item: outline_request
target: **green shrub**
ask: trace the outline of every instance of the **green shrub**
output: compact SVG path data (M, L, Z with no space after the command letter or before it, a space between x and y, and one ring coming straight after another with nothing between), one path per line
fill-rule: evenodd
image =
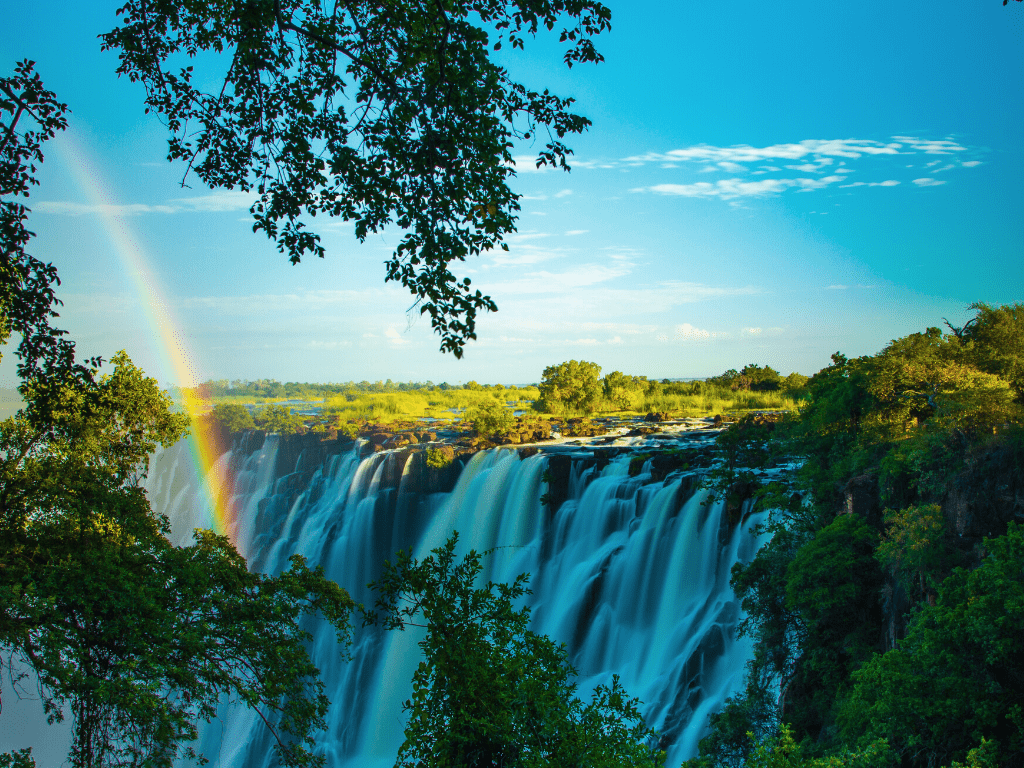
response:
M454 459L454 449L450 446L444 445L436 448L432 447L428 447L425 452L425 459L427 466L436 469L442 469L451 465Z
M251 412L243 405L231 403L220 403L214 406L211 415L231 433L242 432L257 429Z
M488 402L468 410L464 416L464 420L471 422L478 436L488 436L502 432L507 432L514 424L514 413L502 405L495 402Z

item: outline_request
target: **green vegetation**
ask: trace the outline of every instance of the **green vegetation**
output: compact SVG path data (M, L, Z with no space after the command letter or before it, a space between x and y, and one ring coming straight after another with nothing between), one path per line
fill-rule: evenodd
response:
M242 432L256 429L255 421L250 410L242 405L234 403L217 403L212 410L212 416L223 425L225 429L232 433Z
M784 379L770 368L748 365L744 369L743 385L739 384L734 371L703 381L648 380L646 376L632 376L615 371L600 378L601 367L592 362L572 360L546 368L539 388L540 396L533 406L537 411L570 416L592 414L668 412L684 416L703 416L759 410L796 410L808 378L794 373ZM774 375L775 386L749 386L751 371L765 377L767 371Z
M558 25L566 65L601 62L592 38L610 28L611 10L593 0L520 0L514 3L472 2L333 5L294 2L181 4L173 0L128 0L119 10L120 26L102 36L103 48L118 52L118 73L145 85L146 108L161 116L169 131L169 158L182 160L207 186L252 191L260 196L250 209L256 224L294 264L304 256L325 256L319 236L306 225L317 213L353 222L359 240L393 225L405 233L387 264L387 278L407 287L441 339L441 349L461 358L464 342L475 337L476 312L497 310L493 300L450 271L450 266L503 244L504 236L515 231L520 204L506 182L516 173L512 150L517 140L548 136L535 164L568 169L564 136L585 131L591 121L569 111L574 101L512 81L507 70L491 60L492 50L524 48L526 39ZM224 80L205 92L210 76ZM353 97L352 107L338 107Z
M571 415L594 412L598 407L602 390L600 379L601 367L592 362L571 360L557 365L550 366L544 369L542 380L539 386L540 400L536 405L538 409L544 412Z
M507 432L514 424L514 414L502 404L497 402L491 402L482 404L467 411L464 418L472 424L473 428L478 436L487 437L498 433Z
M451 465L454 459L454 451L451 446L443 445L436 447L428 447L425 452L425 460L428 467L436 469L443 469Z
M327 703L299 621L317 612L335 625L344 644L351 602L343 590L298 558L278 577L252 573L227 539L199 531L194 546L174 547L168 542L169 521L153 513L141 485L148 457L158 445L171 445L187 431L187 417L171 411L171 400L122 353L115 356L108 374L98 375L99 360L75 363L74 344L53 326L57 272L24 253L32 235L25 227L29 210L14 200L27 195L42 155L41 144L65 127L63 106L42 85L30 62L21 62L12 77L0 78L0 338L19 333L18 359L24 409L0 423L0 669L17 685L22 669L38 676L40 698L50 722L71 716L72 744L68 762L76 768L128 765L168 768L180 758L191 759L199 720L210 720L224 700L242 702L267 720L281 765L314 766L321 762L310 754L315 731L323 727ZM27 768L34 764L27 750L0 756L0 765Z
M762 466L784 456L803 456L803 466L790 480L759 487L759 503L770 510L771 540L749 564L734 569L733 585L748 615L741 628L756 641L745 690L711 718L712 729L692 767L865 765L910 768L952 765L1024 766L1024 634L1024 529L1013 521L1023 513L1013 490L1024 487L1024 394L1020 386L1024 352L1024 304L999 307L975 304L976 316L962 328L931 329L895 340L878 354L850 360L837 352L830 365L805 382L798 410L767 429L746 418L718 438L729 467ZM757 383L749 367L726 375L753 390ZM733 488L738 474L719 469L719 492Z
M542 768L615 768L664 765L664 754L654 747L654 734L644 726L636 700L627 696L615 677L611 686L598 686L587 705L576 696L575 670L568 664L566 647L529 630L529 608L515 609L515 602L527 593L527 575L520 576L511 584L477 583L483 554L471 551L459 562L454 555L458 534L454 534L422 562L401 551L395 563L386 563L381 581L375 585L379 595L373 612L365 612L365 622L403 631L407 625L426 626L426 635L419 643L424 656L414 676L412 698L404 704L409 717L396 765L406 768L515 765Z

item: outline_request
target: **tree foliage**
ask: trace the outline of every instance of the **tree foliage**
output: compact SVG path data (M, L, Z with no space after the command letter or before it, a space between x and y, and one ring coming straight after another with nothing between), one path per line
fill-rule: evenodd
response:
M95 388L68 387L45 430L21 414L0 424L0 648L37 675L49 720L60 720L66 704L73 720L72 764L79 767L133 764L170 765L197 736L197 722L213 718L222 695L229 695L261 713L277 736L280 758L285 765L311 765L312 732L322 726L327 703L298 622L306 612L321 612L344 632L350 603L345 593L297 558L280 578L253 574L227 540L202 531L193 547L172 547L165 537L168 521L153 514L139 484L148 456L157 444L170 445L184 434L186 417L169 412L169 399L122 354L114 357L114 372L96 380ZM16 678L21 665L5 669Z
M269 724L282 765L307 766L323 762L310 753L314 731L322 726L327 703L299 621L306 613L320 613L335 625L344 642L351 603L344 591L298 559L279 577L252 574L227 539L200 531L193 547L174 547L167 541L168 520L153 513L140 483L154 448L176 442L186 431L187 417L171 410L171 400L121 352L112 359L113 371L104 375L75 361L73 344L49 324L55 313L56 270L28 256L27 208L6 196L27 196L42 158L41 144L64 127L65 106L43 87L30 62L21 62L12 77L0 79L0 255L0 330L23 335L17 352L26 408L0 425L0 671L18 687L27 668L38 678L44 709L52 723L71 713L73 738L70 764L84 768L119 765L171 766L178 757L191 757L198 721L212 719L223 696L247 705ZM0 756L0 765L27 767L32 759L25 751Z
M39 183L35 175L44 158L41 145L66 128L68 107L44 86L32 60L17 62L13 76L0 78L0 341L6 342L13 331L22 337L17 350L19 377L37 388L29 410L31 414L41 413L44 419L48 403L47 392L69 378L88 382L91 376L89 368L75 362L74 346L63 331L50 326L58 305L54 290L59 281L54 266L44 263L27 253L26 248L34 234L27 228L29 210L19 199L29 197L32 187Z
M286 406L270 404L257 409L253 415L253 419L257 429L284 435L298 433L304 431L305 426L301 417L293 412Z
M170 133L169 157L182 160L209 186L256 192L254 231L263 230L294 263L306 255L325 255L319 238L302 219L324 214L353 221L358 239L394 226L404 233L387 266L387 276L409 289L441 338L441 349L460 357L466 340L474 338L477 312L497 309L492 299L452 273L451 264L496 247L515 226L520 206L507 181L515 174L514 141L547 134L535 163L568 168L565 135L585 131L591 121L569 111L573 100L518 84L491 57L491 50L524 48L526 38L565 23L558 40L567 44L566 65L602 61L592 37L610 28L610 10L595 0L454 0L381 4L369 2L321 3L310 0L226 0L183 4L175 0L130 0L119 10L121 25L102 37L104 48L118 51L121 73L146 86L146 107L162 117ZM193 70L211 54L223 54L225 73L209 91L202 89L210 74Z
M635 410L641 407L643 399L648 389L649 382L644 377L630 376L617 371L615 371L606 375L602 380L602 393L605 400L616 407L623 410Z
M514 413L500 402L489 402L470 409L466 413L464 418L471 423L477 435L487 437L502 432L507 432L514 424Z
M644 726L636 700L628 697L615 677L610 686L598 686L590 703L585 704L576 696L575 671L568 663L565 647L528 630L529 609L514 607L527 591L525 574L510 584L478 583L483 555L472 550L461 560L456 558L457 533L421 561L401 551L395 563L386 562L374 611L366 614L366 621L401 630L409 626L422 626L426 634L419 644L424 656L413 678L413 697L404 704L409 718L396 765L411 768L454 768L464 766L504 766L508 768L614 768L663 765L664 755L652 746L652 733Z
M987 556L975 570L958 569L941 585L935 606L926 605L915 615L909 633L896 649L875 657L853 676L855 687L843 715L848 733L886 738L892 747L914 765L932 765L940 761L965 759L969 750L983 739L991 740L1000 765L1010 767L1024 765L1024 636L1020 631L1024 619L1024 527L1011 523L1006 535L985 541Z
M602 392L600 377L601 367L592 362L571 360L557 365L549 366L544 369L539 388L541 399L538 405L541 410L552 412L589 412L595 409Z
M256 424L250 410L243 405L234 403L219 403L214 406L211 413L212 417L216 420L230 433L237 433L256 429Z
M757 473L742 471L743 464L768 467L796 456L804 460L795 474L763 483L754 495L770 512L767 528L774 535L751 562L734 567L732 582L747 615L740 628L756 640L745 689L712 718L712 732L701 743L700 766L816 765L899 765L904 768L946 765L1021 765L1022 717L1019 633L1021 602L1021 529L1006 523L1020 513L1014 490L1024 482L1024 416L1016 382L1022 341L1021 306L974 305L977 314L962 328L930 329L891 341L880 353L851 359L839 353L807 382L799 413L753 441L750 425L741 422L722 434L719 476L757 482ZM884 741L891 752L870 751Z

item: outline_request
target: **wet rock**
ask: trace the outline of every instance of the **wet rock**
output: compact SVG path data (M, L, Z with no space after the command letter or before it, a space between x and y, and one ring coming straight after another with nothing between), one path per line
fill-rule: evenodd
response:
M570 456L562 454L554 454L549 456L546 471L546 476L548 485L547 498L547 505L550 510L557 510L568 497L569 484L572 468L572 460Z
M867 473L850 479L842 490L843 502L843 514L859 515L871 526L878 530L882 528L882 513L879 496L879 482L877 474Z
M671 416L669 412L650 412L644 417L644 421L649 422L661 422L670 420Z

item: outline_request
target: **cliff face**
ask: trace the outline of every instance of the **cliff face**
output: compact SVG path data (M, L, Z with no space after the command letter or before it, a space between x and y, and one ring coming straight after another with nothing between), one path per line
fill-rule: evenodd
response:
M940 497L924 500L940 504L945 522L945 545L950 553L949 570L958 565L969 568L977 568L985 554L983 540L1005 535L1010 522L1024 523L1024 448L1010 440L996 439L970 449L964 458L961 470L947 478ZM850 479L842 489L840 513L860 516L881 534L885 530L883 493L877 473L867 473ZM905 635L909 614L914 604L902 582L888 574L881 597L884 620L883 648L889 650Z
M1024 447L1006 441L990 444L968 455L965 468L950 480L942 505L948 527L960 538L972 544L980 544L982 538L1005 535L1009 522L1024 522Z

